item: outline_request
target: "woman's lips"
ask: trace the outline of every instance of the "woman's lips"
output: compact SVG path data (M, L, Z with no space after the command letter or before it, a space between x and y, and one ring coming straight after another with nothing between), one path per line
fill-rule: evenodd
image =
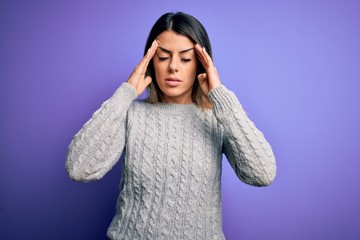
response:
M181 80L180 79L169 77L171 78L166 78L165 81L167 85L171 87L175 87L181 84Z

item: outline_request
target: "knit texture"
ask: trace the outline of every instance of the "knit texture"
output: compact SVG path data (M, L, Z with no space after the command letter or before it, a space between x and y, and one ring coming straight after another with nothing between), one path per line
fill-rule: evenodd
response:
M225 239L222 228L221 191L221 176L222 154L224 153L238 177L245 183L257 186L265 186L272 182L276 173L276 165L271 147L262 134L249 119L234 94L222 85L211 91L209 95L214 104L213 110L202 110L194 104L171 104L165 103L151 104L141 100L134 101L137 97L136 89L124 82L116 91L110 99L105 102L101 106L75 136L70 144L65 168L73 180L85 182L100 179L115 165L124 151L125 156L116 213L107 231L109 239L193 239Z

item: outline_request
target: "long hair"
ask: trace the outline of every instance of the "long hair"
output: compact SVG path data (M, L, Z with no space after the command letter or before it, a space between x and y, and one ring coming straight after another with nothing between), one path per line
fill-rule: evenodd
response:
M207 33L204 27L197 19L190 15L181 12L173 13L170 12L163 15L159 18L150 31L146 44L144 54L144 56L154 40L163 32L169 30L176 32L178 34L185 36L196 45L197 42L200 46L205 47L205 49L212 58L212 53L210 41ZM152 59L148 64L146 75L151 76L152 80L148 87L149 96L147 101L154 103L162 102L163 94L157 83L153 61ZM192 101L203 109L211 109L212 105L211 101L202 91L196 78L192 90ZM198 60L197 72L196 76L201 73L206 72L200 61Z

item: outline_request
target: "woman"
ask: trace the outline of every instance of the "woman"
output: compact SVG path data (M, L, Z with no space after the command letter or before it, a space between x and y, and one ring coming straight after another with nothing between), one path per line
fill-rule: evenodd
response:
M189 15L182 13L167 13L160 17L153 27L148 38L144 56L131 75L99 109L75 136L70 145L66 165L67 172L72 179L83 182L100 179L115 165L124 149L125 157L116 214L112 221L107 233L110 239L225 239L222 229L221 196L221 160L223 152L237 175L243 182L256 186L265 186L272 182L276 173L275 161L271 147L262 134L248 118L234 94L221 84L220 79L212 62L210 42L206 31L199 21ZM145 100L135 100L148 87L150 96Z

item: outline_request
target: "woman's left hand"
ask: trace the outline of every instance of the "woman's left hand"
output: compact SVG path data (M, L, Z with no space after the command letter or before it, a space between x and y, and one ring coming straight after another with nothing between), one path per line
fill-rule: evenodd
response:
M200 86L202 90L205 95L208 95L210 91L221 85L221 82L219 76L211 58L205 49L206 48L202 48L199 44L195 44L195 49L197 53L198 58L202 64L205 69L206 73L202 73L198 75L198 78Z

